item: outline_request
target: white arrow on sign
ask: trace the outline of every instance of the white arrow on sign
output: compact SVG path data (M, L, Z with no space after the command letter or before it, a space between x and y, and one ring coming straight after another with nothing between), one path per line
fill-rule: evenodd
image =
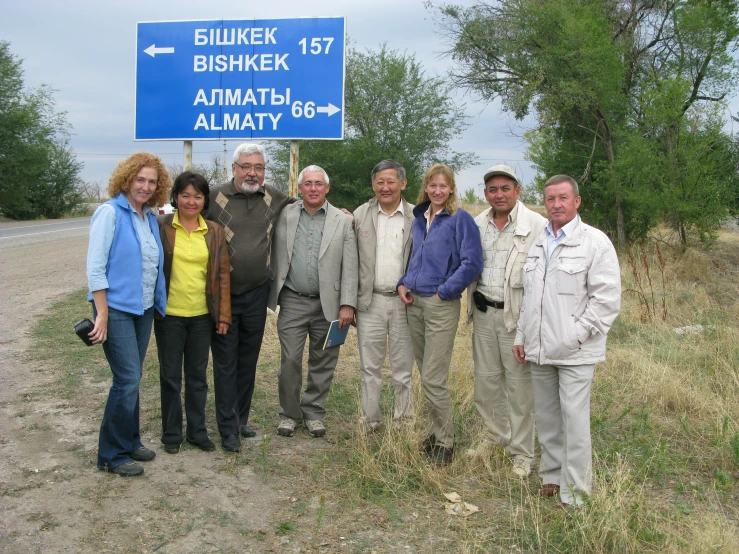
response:
M341 109L337 107L331 103L329 103L328 106L322 107L317 107L317 112L322 113L327 113L329 117L342 110L339 110Z
M175 52L175 47L161 47L157 48L155 44L153 44L148 48L143 51L154 58L156 54L170 54Z

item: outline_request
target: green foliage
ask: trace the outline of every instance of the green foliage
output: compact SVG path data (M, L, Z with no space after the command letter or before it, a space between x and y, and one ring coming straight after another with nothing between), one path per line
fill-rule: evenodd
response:
M0 41L0 174L4 177L0 182L0 210L4 216L16 219L32 219L40 217L55 218L72 211L80 202L76 189L77 176L83 165L76 160L68 141L69 127L64 114L56 111L53 90L45 86L32 90L24 88L22 61L12 54L8 42Z
M300 168L316 163L327 171L331 182L330 200L332 204L352 209L364 202L372 195L370 185L372 168L382 159L395 159L406 168L408 184L403 196L415 202L426 167L436 162L446 163L458 171L474 162L473 155L451 151L448 144L466 128L463 106L456 104L451 97L452 85L439 78L427 77L422 66L413 55L392 50L383 45L378 51L361 52L350 48L347 57L345 95L345 139L341 141L300 141ZM270 148L272 182L286 190L289 176L289 143L283 141Z
M738 66L732 54L739 44L739 7L736 0L698 2L687 0L624 3L601 0L568 1L503 0L490 4L480 3L468 8L436 6L442 26L455 44L449 52L458 65L453 76L455 82L478 93L485 100L501 99L503 108L521 118L533 111L539 123L528 135L527 157L538 168L537 186L554 174L567 173L580 181L583 198L581 211L586 219L618 239L619 246L644 237L661 220L678 232L684 248L691 232L705 240L728 210L736 210L737 194L736 145L724 134L718 108L737 84ZM709 201L706 186L717 193Z
M474 189L467 189L461 199L464 204L472 205L481 203L481 199L476 195Z

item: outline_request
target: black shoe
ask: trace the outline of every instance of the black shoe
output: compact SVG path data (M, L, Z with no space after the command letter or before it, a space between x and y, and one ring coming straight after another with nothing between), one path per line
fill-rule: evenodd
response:
M424 440L421 446L421 450L428 455L432 454L436 448L436 438L434 434L432 434Z
M130 461L113 468L107 469L108 472L123 476L141 476L144 472L144 468L138 464L132 461Z
M227 435L222 437L222 449L233 452L240 452L241 444L240 446L240 441L237 435Z
M164 451L169 454L175 454L179 453L181 447L181 443L166 443L168 444L164 444Z
M210 452L215 451L216 447L214 443L210 439L206 438L203 440L197 442L192 440L188 438L187 442L206 452ZM224 449L225 447L225 443L224 441Z
M140 446L128 454L133 460L138 461L151 461L156 457L156 453L154 451L143 446Z
M241 435L248 438L252 438L256 436L257 435L256 431L255 431L247 425L245 424L246 425L241 425L240 430Z
M445 447L434 445L434 450L429 457L432 463L438 467L446 466L452 463L454 451L454 447Z

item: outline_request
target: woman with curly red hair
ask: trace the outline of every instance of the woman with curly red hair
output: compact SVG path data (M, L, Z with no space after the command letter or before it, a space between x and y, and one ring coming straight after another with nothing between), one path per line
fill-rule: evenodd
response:
M166 297L162 247L154 208L167 200L171 179L161 158L145 153L136 153L119 163L110 178L108 190L111 199L97 209L91 220L87 262L88 300L93 302L94 327L89 336L94 344L102 344L113 378L100 430L97 468L126 476L142 475L144 470L136 461L151 461L156 454L141 443L139 428L139 384L155 311L165 315Z

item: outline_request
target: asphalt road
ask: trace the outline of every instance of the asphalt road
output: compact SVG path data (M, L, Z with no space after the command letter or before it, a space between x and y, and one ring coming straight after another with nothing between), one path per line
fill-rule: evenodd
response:
M0 251L12 248L36 244L55 243L64 243L71 239L87 236L90 221L90 217L79 218L22 222L0 222Z

